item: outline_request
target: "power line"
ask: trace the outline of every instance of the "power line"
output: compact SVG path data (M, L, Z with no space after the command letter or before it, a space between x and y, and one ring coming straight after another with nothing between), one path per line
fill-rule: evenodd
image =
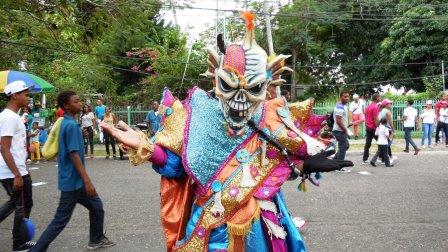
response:
M107 57L116 58L129 59L141 61L145 61L149 59L147 59L136 57L130 57L114 55L106 54L101 54L85 52L64 48L54 48L40 45L36 44L26 44L15 41L0 39L0 42L3 43L11 44L19 46L35 48L46 50L56 51L68 53L97 56L98 57ZM296 67L299 68L343 68L350 67L354 68L359 67L366 67L389 66L394 66L417 65L421 65L440 64L441 62L436 61L434 62L407 62L391 64L386 63L372 64L351 64L329 65L300 65ZM176 61L160 60L160 62L168 62L172 64L186 64L186 61ZM208 64L197 62L196 65L200 65L204 66Z

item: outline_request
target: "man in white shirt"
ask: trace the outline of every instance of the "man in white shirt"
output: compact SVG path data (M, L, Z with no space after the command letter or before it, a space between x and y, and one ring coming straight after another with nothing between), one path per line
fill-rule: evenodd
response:
M333 134L338 143L338 150L334 157L335 160L345 160L346 151L349 149L348 132L349 122L347 105L350 97L348 91L342 91L340 94L340 101L336 105L333 113L334 123L332 131ZM343 172L349 172L349 170L343 168L338 171Z
M13 251L25 251L31 248L35 243L31 242L26 242L26 238L21 232L22 219L29 217L33 205L32 196L32 181L30 176L26 167L27 150L26 141L26 129L22 119L17 113L22 108L28 105L29 93L28 88L23 81L15 81L5 86L4 92L8 100L6 107L0 115L0 175L0 181L10 199L0 207L0 222L7 218L15 210L14 222L12 231L13 235Z
M405 141L406 143L404 152L409 152L409 144L410 146L411 144L414 149L414 155L417 155L420 150L416 145L413 140L411 134L411 133L416 125L415 126L417 115L418 117L418 113L417 111L413 106L414 101L411 99L407 101L407 106L404 110L403 115L401 120L403 121L403 127L405 134Z
M353 100L350 104L349 106L349 110L352 115L352 116L354 135L355 140L357 140L359 135L360 129L361 126L365 119L364 112L365 105L365 101L359 98L359 95L355 94L353 96Z

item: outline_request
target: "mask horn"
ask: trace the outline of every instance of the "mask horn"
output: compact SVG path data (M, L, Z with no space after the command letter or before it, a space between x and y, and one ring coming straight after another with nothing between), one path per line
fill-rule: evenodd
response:
M225 54L226 53L226 49L224 39L223 41L223 36L222 34L218 34L217 37L217 46L219 50L222 54Z

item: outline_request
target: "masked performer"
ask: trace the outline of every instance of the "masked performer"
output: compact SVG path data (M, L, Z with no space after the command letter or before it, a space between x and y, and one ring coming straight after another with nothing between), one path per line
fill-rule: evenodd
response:
M161 217L168 251L303 251L305 247L298 231L294 225L279 190L282 184L289 178L301 178L300 189L305 190L305 179L315 182L310 173L330 171L353 165L350 161L335 161L327 158L326 145L318 135L325 117L312 115L313 100L290 105L281 97L266 101L266 92L268 85L279 85L284 82L279 75L289 68L284 67L284 61L288 56L281 55L268 57L266 53L255 41L253 15L249 13L242 13L246 23L246 33L243 41L226 47L219 36L218 43L219 53L209 49L208 69L205 75L213 79L215 97L198 88L191 89L187 99L180 101L171 95L169 90L164 90L159 112L163 117L160 129L150 141L143 133L134 131L121 121L120 130L106 125L101 125L125 146L134 165L151 162L153 169L161 175Z

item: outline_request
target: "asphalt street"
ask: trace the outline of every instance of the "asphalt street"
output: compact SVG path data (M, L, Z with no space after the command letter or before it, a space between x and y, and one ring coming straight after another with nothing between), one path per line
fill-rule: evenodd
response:
M302 232L309 251L448 251L448 151L423 152L420 156L400 153L395 167L387 168L383 166L373 167L361 165L359 153L349 153L347 158L356 162L351 173L337 173L325 174L320 187L310 187L307 193L297 192L298 181L287 182L283 188L292 215L304 217L308 221L306 230ZM106 213L106 222L107 236L118 245L106 251L164 251L164 243L159 217L159 177L148 165L133 167L126 161L115 161L99 158L87 161L87 169L103 201ZM58 202L59 193L57 189L57 169L53 161L31 166L39 168L32 170L33 182L42 184L33 187L34 205L32 216L37 226L37 238L52 219ZM88 240L88 213L82 206L78 205L70 223L51 245L49 251L84 251ZM0 224L0 251L11 251L11 231L13 219L12 215ZM8 197L2 188L0 192L0 204L4 203ZM357 172L368 172L361 175Z

